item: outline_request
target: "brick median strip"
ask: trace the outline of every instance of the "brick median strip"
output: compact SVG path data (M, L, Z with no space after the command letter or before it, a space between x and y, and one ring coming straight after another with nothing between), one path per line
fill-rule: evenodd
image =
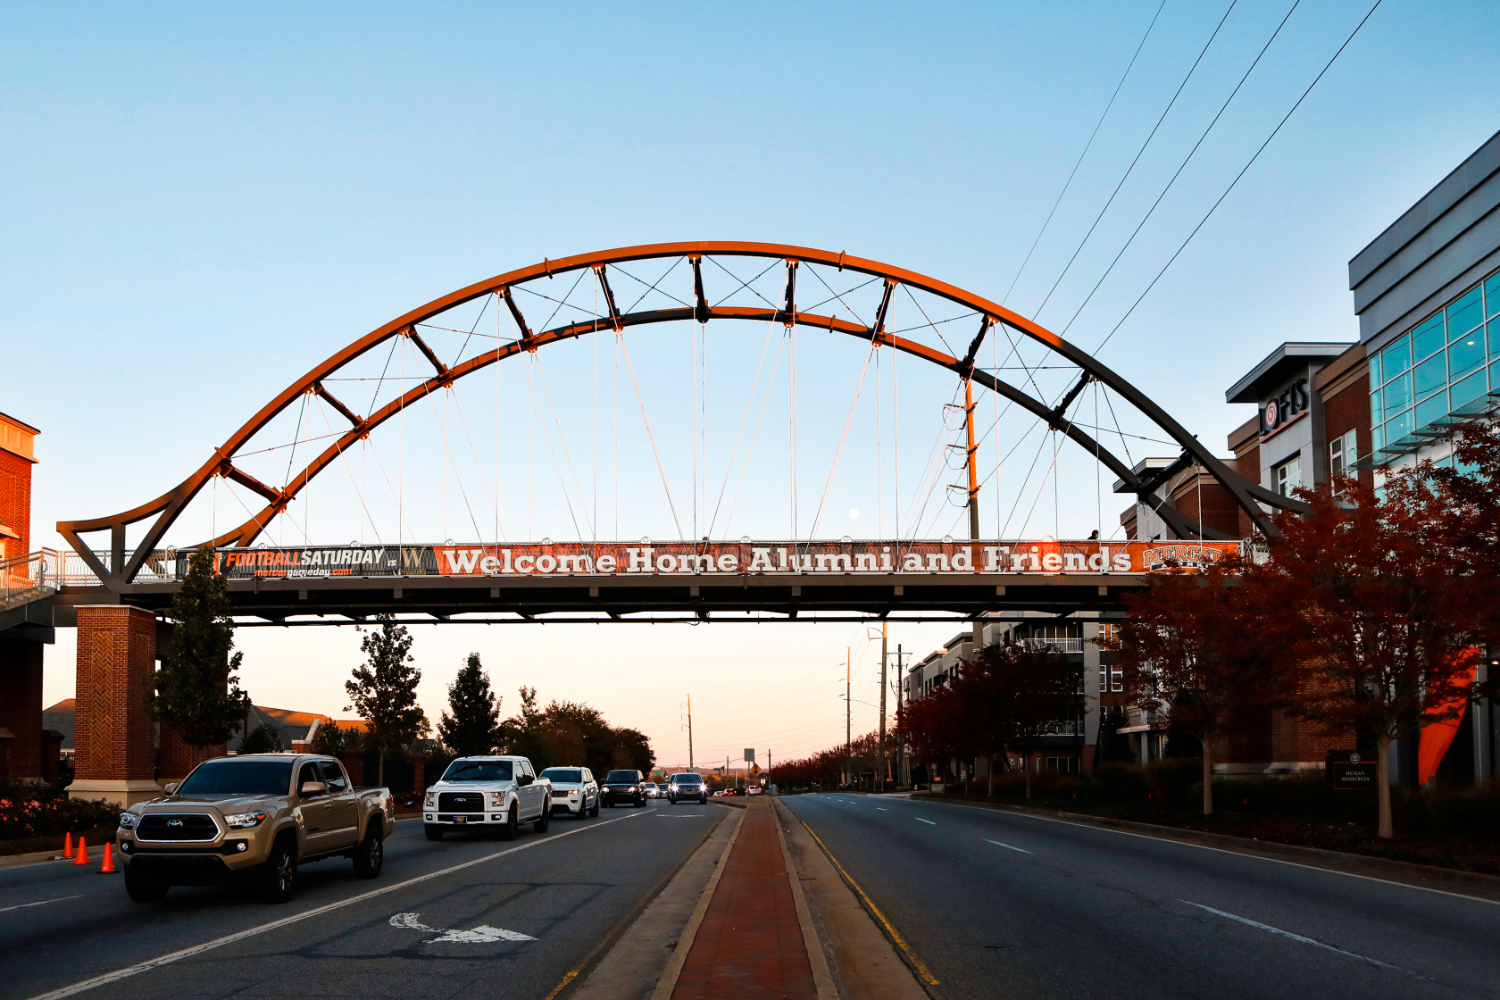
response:
M820 977L815 974L783 844L769 802L758 801L748 806L722 863L693 937L684 934L685 954L677 971L669 967L652 1000L717 1000L723 998L737 1000L820 1000L831 986L825 964Z

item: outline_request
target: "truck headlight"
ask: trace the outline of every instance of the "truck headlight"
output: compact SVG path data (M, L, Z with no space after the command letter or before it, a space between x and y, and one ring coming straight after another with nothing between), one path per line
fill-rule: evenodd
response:
M638 787L636 786L631 786L629 789L630 792L634 793L638 791Z
M227 826L234 828L250 828L256 826L267 818L267 814L263 812L245 812L247 813L229 814L224 817Z
M436 808L436 792L429 792L426 794L424 808L429 810Z
M136 827L139 818L133 813L124 812L119 816L119 829L132 829Z
M488 792L490 803L492 808L500 808L504 805L506 792L492 792Z

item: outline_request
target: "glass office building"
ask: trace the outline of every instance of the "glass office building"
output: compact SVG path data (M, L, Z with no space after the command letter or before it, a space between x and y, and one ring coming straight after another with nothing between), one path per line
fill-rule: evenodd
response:
M1426 317L1370 357L1370 398L1373 445L1377 460L1389 461L1417 452L1425 443L1446 433L1453 425L1485 411L1491 403L1491 391L1500 396L1500 271L1466 289L1447 304Z

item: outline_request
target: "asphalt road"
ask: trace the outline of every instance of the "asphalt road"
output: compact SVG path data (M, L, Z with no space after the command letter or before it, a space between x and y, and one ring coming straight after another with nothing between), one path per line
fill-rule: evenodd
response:
M918 800L826 794L783 799L856 880L939 981L932 991L944 998L1310 998L1500 997L1500 905L1461 896L1144 837L1025 816Z
M127 973L75 993L86 998L274 996L383 998L471 996L546 997L631 915L688 857L727 811L705 805L602 810L597 820L555 819L546 835L528 827L510 844L471 832L428 843L418 822L402 820L386 846L384 870L377 880L356 880L348 860L332 859L301 867L297 897L287 905L264 905L238 890L174 888L162 904L134 904L126 896L121 878L56 862L0 870L0 1000L59 995L98 977ZM201 950L146 969L140 967L192 948Z

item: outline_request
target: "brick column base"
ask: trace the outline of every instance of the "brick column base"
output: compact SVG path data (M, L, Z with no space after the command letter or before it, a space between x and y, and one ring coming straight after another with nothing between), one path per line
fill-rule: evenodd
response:
M160 794L154 776L155 765L154 726L144 712L143 699L152 682L155 659L156 621L149 612L126 606L82 606L78 610L75 779L68 789L70 798L99 799L127 806Z

